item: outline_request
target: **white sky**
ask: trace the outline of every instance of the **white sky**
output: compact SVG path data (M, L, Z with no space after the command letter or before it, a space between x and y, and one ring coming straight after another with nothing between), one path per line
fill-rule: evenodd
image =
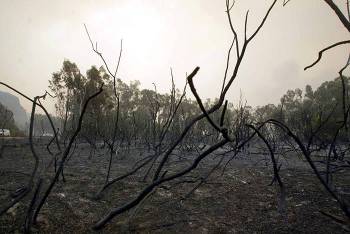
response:
M44 93L52 73L60 69L65 58L77 63L83 74L92 65L101 66L102 62L92 51L83 26L86 22L93 40L98 41L99 47L112 67L116 65L121 37L124 45L119 76L127 83L132 80L140 80L143 88L152 88L152 82L156 83L159 91L166 92L170 87L170 67L173 67L177 85L182 90L186 72L190 73L196 66L202 67L195 80L198 91L203 98L214 98L218 96L224 71L227 51L232 38L225 12L225 0L94 0L62 0L58 1L40 0L1 0L0 17L0 52L1 56L0 69L0 80L17 88L32 97ZM319 50L337 41L349 39L349 35L333 12L322 0L292 0L284 9L280 0L261 32L254 40L249 47L238 77L228 95L229 101L236 103L241 91L249 104L254 106L277 102L287 89L304 88L307 83L314 87L337 76L339 70L345 63L349 54L349 46L344 46L325 54L321 63L311 70L304 72L302 68L314 61ZM236 0L237 3L231 14L241 36L245 11L250 7L249 32L254 29L272 0ZM345 9L345 0L335 0L339 5ZM30 103L22 101L24 107L30 111Z

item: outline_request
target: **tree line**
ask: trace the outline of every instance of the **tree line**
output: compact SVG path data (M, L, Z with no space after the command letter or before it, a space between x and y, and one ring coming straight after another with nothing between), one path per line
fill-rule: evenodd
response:
M83 129L79 134L79 138L91 142L101 141L111 138L113 130L110 125L119 117L117 140L129 144L137 142L142 143L150 148L159 142L159 138L163 127L174 110L170 107L183 96L172 119L172 125L168 128L166 139L170 142L177 137L190 120L201 112L196 101L186 97L186 90L181 90L173 86L170 93L159 93L155 85L153 90L149 89L140 89L140 81L133 81L128 84L119 79L115 80L118 99L114 99L114 87L113 80L102 65L99 69L94 65L83 75L77 65L69 60L65 60L60 71L53 73L50 83L50 91L57 97L55 105L57 118L55 120L58 124L63 139L68 137L74 131L79 114L86 97L97 91L100 85L104 83L104 92L93 100L86 113L83 123ZM260 106L254 108L246 104L245 100L239 100L238 104L228 103L224 121L230 128L231 133L237 131L242 124L258 124L268 119L275 119L287 125L302 139L306 141L317 127L322 124L322 128L317 133L317 143L326 145L330 143L343 118L342 99L342 81L340 77L324 82L314 91L310 85L306 85L305 89L288 90L280 99L279 103ZM208 143L216 139L215 129L210 128L210 123L202 120L192 127L191 137L194 142ZM36 125L38 131L44 127L50 132L50 126L45 116L36 118ZM345 129L339 132L339 140L345 141L349 138L348 133ZM207 108L212 107L217 100L206 99L203 104ZM349 89L349 78L345 77L346 90ZM220 119L219 112L213 114L214 119ZM245 123L237 121L239 119ZM92 135L95 139L90 139Z

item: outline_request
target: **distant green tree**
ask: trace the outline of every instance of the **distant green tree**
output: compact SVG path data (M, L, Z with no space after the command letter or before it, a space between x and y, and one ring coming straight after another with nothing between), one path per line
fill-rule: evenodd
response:
M63 135L69 132L69 125L74 123L71 118L74 116L74 113L78 113L82 106L84 100L86 79L81 73L79 69L76 64L69 61L70 60L65 60L63 63L62 69L58 72L53 73L51 80L49 80L49 87L51 91L57 98L55 106L56 110L56 114L61 120L61 125L59 126Z
M262 122L270 118L273 118L283 122L289 126L301 139L306 140L316 131L318 138L328 142L332 140L334 135L344 119L344 113L342 107L342 82L340 78L337 78L332 81L327 81L323 83L314 91L310 85L306 85L304 95L302 89L289 90L282 97L279 104L276 106L272 104L256 108L254 115L256 122ZM339 135L340 139L344 139L347 135L344 128ZM347 91L349 88L349 78L345 78L345 82L347 86ZM345 100L349 100L347 96Z

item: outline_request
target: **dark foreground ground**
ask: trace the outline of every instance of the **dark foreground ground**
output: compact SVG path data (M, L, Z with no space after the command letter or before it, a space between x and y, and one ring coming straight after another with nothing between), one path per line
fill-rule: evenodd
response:
M187 196L196 183L173 183L157 189L138 207L114 219L101 233L349 233L348 227L341 226L319 212L322 211L343 217L335 201L326 193L310 170L303 166L293 167L295 161L289 160L289 166L281 170L281 175L287 189L286 206L286 211L281 213L278 208L278 198L279 190L276 185L268 186L272 178L272 171L270 166L266 167L264 163L259 161L265 157L255 154L245 159L238 159L232 162L222 176L222 167L210 177L209 181ZM71 159L65 169L66 183L59 182L45 204L39 217L39 225L33 228L33 233L97 233L91 230L92 225L112 208L121 205L134 197L147 183L142 181L145 170L123 181L117 183L105 194L101 200L95 201L93 197L104 182L107 165L107 155L102 152L94 154L89 160L89 151L84 145L76 149L76 154ZM19 145L7 149L0 159L0 205L7 201L9 192L16 190L19 186L26 183L33 165L32 157L28 146ZM27 204L29 200L29 196L0 218L0 233L21 233ZM129 153L122 153L114 158L112 178L122 174L130 169L141 152L134 150ZM193 173L186 177L186 181L190 182L194 177L203 176L211 169L217 157L211 156ZM348 198L346 192L350 179L349 175L339 174L336 179L338 185L344 192L344 198ZM43 164L47 162L49 156L44 150L39 149ZM180 163L177 167L185 166L186 161ZM52 176L52 172L48 172L46 176Z

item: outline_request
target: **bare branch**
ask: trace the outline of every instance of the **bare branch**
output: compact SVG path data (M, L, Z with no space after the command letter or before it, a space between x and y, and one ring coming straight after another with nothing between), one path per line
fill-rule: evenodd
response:
M332 1L334 0L324 0L333 10L335 12L339 19L347 30L350 32L350 23L348 19L344 15L337 5Z
M350 22L350 7L349 0L347 0L346 5L347 5L347 9L348 19Z
M249 37L248 41L251 41L258 33L261 29L265 23L272 10L275 5L277 1L278 0L274 0L273 2L266 13L262 21L254 33Z
M230 28L234 35L234 39L236 42L236 49L237 59L240 56L239 45L237 33L233 26L231 16L230 11L234 5L235 4L235 0L230 7L230 0L226 0L226 11L229 22Z
M246 43L247 39L247 26L248 22L249 10L246 12L245 20L244 29L244 35L245 39L244 39Z
M221 132L221 128L215 123L214 122L210 117L205 108L194 86L193 79L194 75L198 72L199 68L198 66L190 75L187 79L188 81L188 83L193 94L194 95L199 106L205 116L210 124L218 131Z
M284 0L283 5L284 6L285 6L291 1L289 0Z
M97 92L90 96L89 96L85 102L79 117L78 124L67 146L64 151L58 168L48 187L45 192L38 205L34 212L33 218L33 222L35 223L38 215L42 207L45 203L47 199L58 179L62 171L66 160L69 155L72 146L82 127L84 115L85 115L88 105L92 99L93 99L102 93L103 89L103 84L102 84Z
M139 194L136 198L124 205L111 210L108 214L94 225L93 230L99 230L101 229L116 216L135 207L150 193L159 185L164 183L175 179L187 174L197 167L200 162L208 155L217 149L225 145L228 141L225 139L214 145L209 148L196 158L194 162L190 166L179 172L174 174L167 177L160 177L160 179L154 181L143 190Z
M100 51L98 51L97 45L97 41L95 47L94 45L90 35L86 25L84 23L84 27L91 45L93 51L100 57L104 64L106 68L108 73L113 77L114 91L114 93L116 97L118 96L116 90L116 77L119 67L121 59L123 47L123 43L121 39L120 45L120 48L119 55L116 68L114 72L114 73L111 71L105 59Z
M226 65L224 75L224 77L222 85L221 94L219 95L222 95L225 85L227 77L227 75L230 63L230 58L232 49L235 42L235 38L234 38L231 44L227 54Z
M310 65L305 67L304 70L306 70L316 65L321 59L323 55L323 53L333 48L341 45L348 44L350 43L350 40L346 40L344 41L338 42L329 46L325 48L320 51L319 51L317 60Z
M223 127L224 123L225 116L227 108L228 102L227 100L226 100L223 108L220 120L220 127Z

